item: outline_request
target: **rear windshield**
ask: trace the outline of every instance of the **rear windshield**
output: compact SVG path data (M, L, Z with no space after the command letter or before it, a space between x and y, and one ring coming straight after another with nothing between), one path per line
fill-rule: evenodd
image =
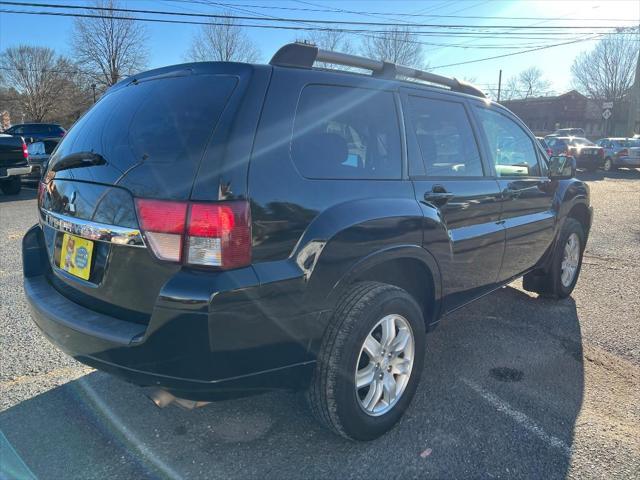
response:
M176 182L192 182L207 143L237 82L236 77L223 75L202 74L154 79L133 83L108 93L74 125L61 142L50 163L50 168L55 171L57 163L75 153L86 152L99 156L100 161L137 184L147 184L143 191L152 196L162 196L161 191L184 189L185 185L177 186ZM137 165L145 168L131 168ZM66 163L60 163L59 168Z

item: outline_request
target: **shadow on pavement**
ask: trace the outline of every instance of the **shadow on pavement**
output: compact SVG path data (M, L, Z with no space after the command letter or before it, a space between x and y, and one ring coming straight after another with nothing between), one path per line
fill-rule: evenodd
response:
M37 198L37 185L36 188L22 188L20 192L16 195L6 195L0 192L0 203L27 200L32 200Z
M27 466L40 478L143 478L152 477L361 478L413 478L492 477L565 478L568 469L575 422L582 403L584 385L580 326L574 300L552 301L534 297L509 286L450 316L427 339L426 369L414 403L398 426L385 436L371 443L352 443L334 436L313 423L301 394L278 392L214 404L189 412L173 406L160 410L144 397L141 390L97 371L23 402L0 414L0 427Z
M599 181L609 179L640 179L640 169L630 168L628 169L622 168L617 170L608 172L601 170L591 172L583 171L579 171L576 176L581 180L586 181Z

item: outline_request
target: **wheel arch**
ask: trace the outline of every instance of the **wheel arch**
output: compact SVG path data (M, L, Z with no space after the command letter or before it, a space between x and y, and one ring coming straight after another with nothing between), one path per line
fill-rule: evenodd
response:
M336 284L329 294L329 301L334 305L342 293L352 284L363 281L374 281L394 285L407 291L421 307L425 321L427 327L436 322L440 315L441 297L441 278L439 268L433 256L426 250L421 247L412 245L391 247L372 253L353 266Z

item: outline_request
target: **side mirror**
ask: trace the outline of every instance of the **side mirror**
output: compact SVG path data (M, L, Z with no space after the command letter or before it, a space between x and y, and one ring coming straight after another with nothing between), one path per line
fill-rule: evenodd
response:
M552 179L566 179L575 177L576 173L576 159L572 156L551 156L549 159L549 177Z

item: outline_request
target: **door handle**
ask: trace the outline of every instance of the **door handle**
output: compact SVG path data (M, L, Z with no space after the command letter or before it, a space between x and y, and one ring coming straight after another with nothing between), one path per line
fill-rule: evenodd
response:
M504 192L504 197L507 199L518 199L521 195L522 194L521 190L507 189Z
M435 185L430 192L426 192L424 195L424 199L425 201L438 207L446 204L450 199L454 197L454 194L450 192L447 192L445 188L439 185Z

